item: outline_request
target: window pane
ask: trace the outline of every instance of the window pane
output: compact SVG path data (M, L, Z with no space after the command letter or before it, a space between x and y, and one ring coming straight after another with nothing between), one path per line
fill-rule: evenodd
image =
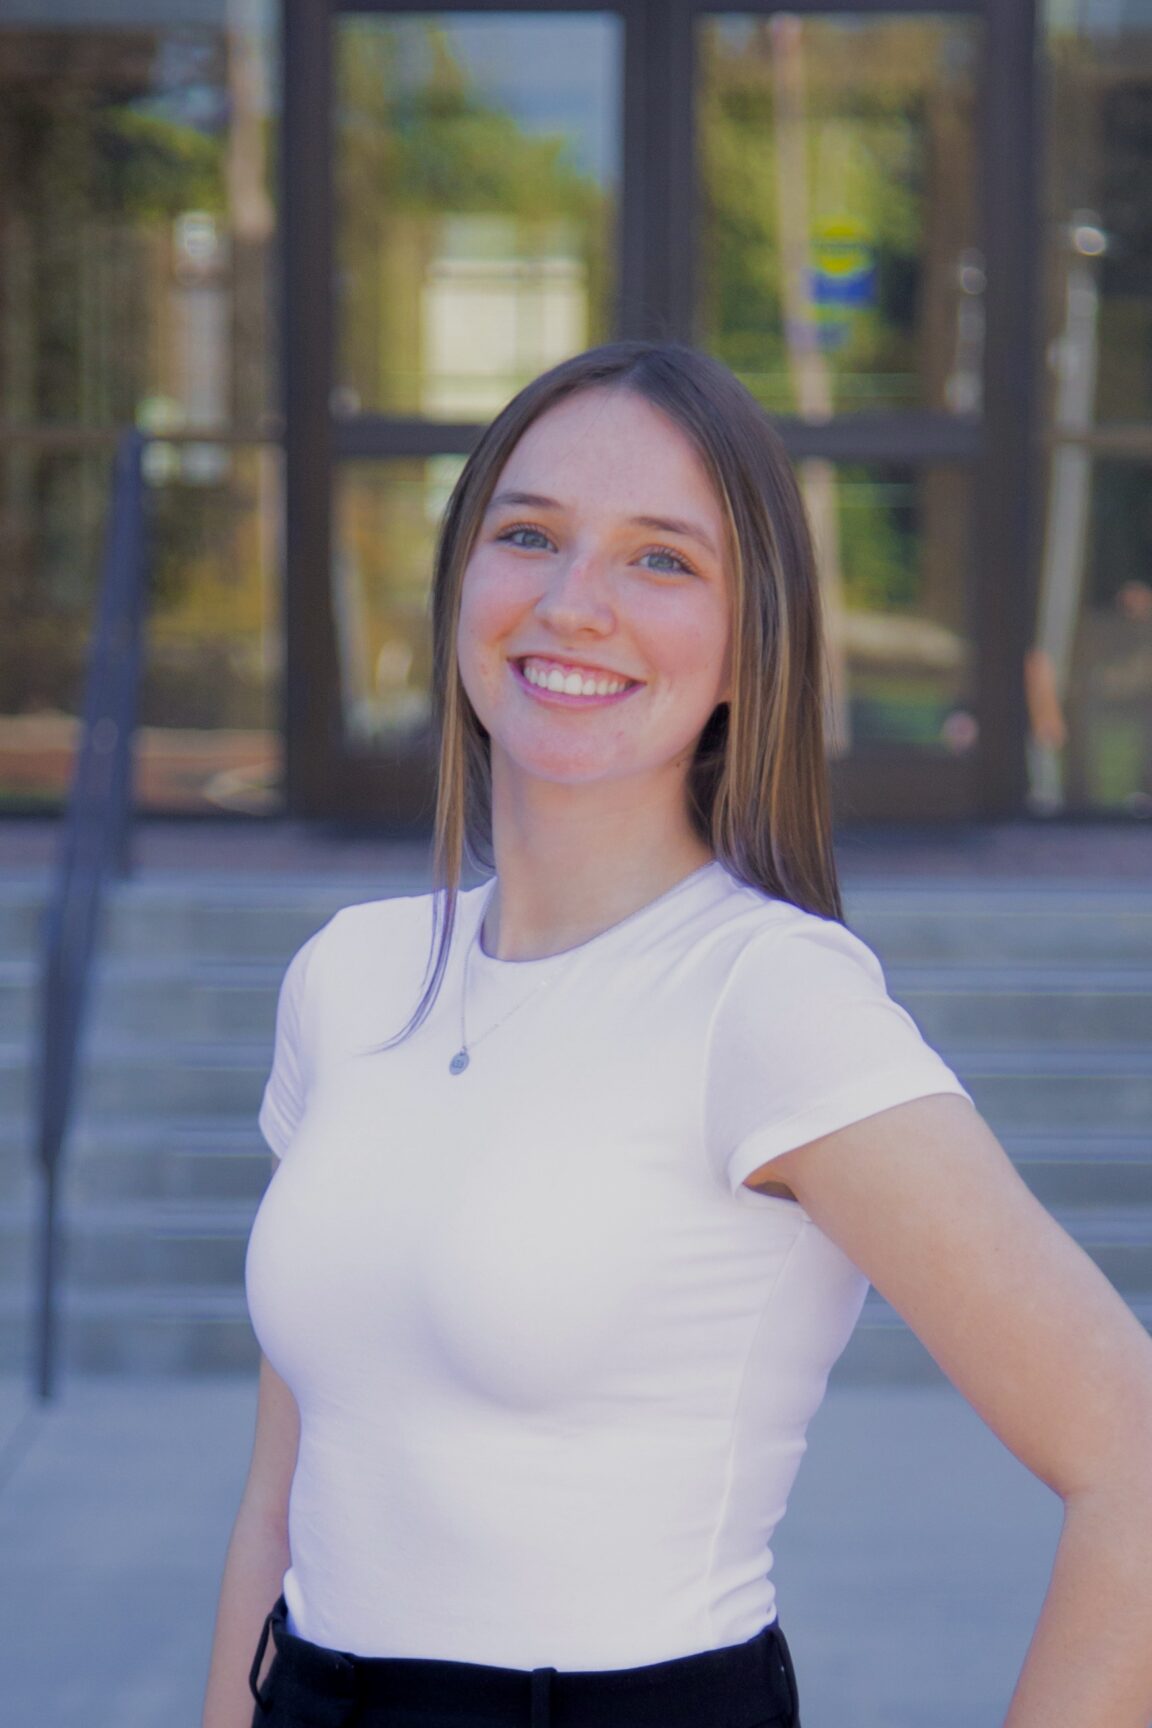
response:
M1042 571L1036 641L1029 659L1031 802L1038 811L1101 811L1152 817L1152 466L1145 462L1095 459L1084 448L1073 445L1060 448L1053 462L1047 543Z
M380 741L401 740L426 731L430 722L431 639L428 603L437 525L465 459L461 456L343 462L336 476L333 587L344 733L349 746L369 748Z
M1030 801L1036 810L1152 815L1152 430L1152 12L1146 0L1047 0L1045 22L1047 121L1045 159L1048 165L1045 307L1048 335L1046 513L1035 638L1027 666L1031 718Z
M271 161L276 8L273 0L186 0L169 5L126 0L114 8L90 4L6 7L0 27L0 415L15 423L138 424L159 429L214 428L231 419L252 428L273 406L274 166Z
M280 634L276 543L280 510L279 457L272 449L157 444L148 453L152 577L139 714L135 791L145 810L273 812L280 804L281 742L279 727ZM92 626L101 576L111 467L108 453L38 450L10 446L0 467L0 535L8 553L0 596L0 806L59 805L70 783Z
M620 21L606 14L450 14L350 16L336 24L337 383L333 404L336 413L378 412L479 420L494 414L523 384L554 363L609 336L614 285L614 227L619 177Z
M1047 249L1051 382L1056 412L1066 423L1070 414L1083 426L1094 421L1152 420L1152 7L1144 0L1080 0L1076 7L1050 0L1047 7L1048 95L1046 158L1049 165Z
M961 755L976 743L971 685L972 656L963 600L969 489L962 472L943 468L922 472L890 466L842 467L807 461L798 466L808 508L817 535L836 697L835 717L842 750L894 742ZM437 525L463 457L348 462L341 465L336 495L335 595L345 734L353 747L418 733L429 725L431 652L428 598Z
M703 344L732 367L767 408L819 422L834 413L916 407L968 412L980 408L984 273L976 215L976 77L981 26L968 18L865 16L744 16L730 13L700 22L698 107L703 185L698 318Z
M800 479L817 544L831 665L833 754L844 754L876 744L898 744L960 756L974 747L977 733L973 693L973 651L965 598L970 483L961 469L915 470L895 465L841 466L812 461L799 463Z

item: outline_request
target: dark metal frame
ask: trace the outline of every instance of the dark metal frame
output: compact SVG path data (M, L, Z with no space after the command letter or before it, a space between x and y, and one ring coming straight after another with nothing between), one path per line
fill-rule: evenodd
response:
M698 210L693 105L695 24L710 13L946 13L983 18L981 193L987 273L984 411L980 417L922 411L842 417L820 427L785 419L779 426L793 456L845 461L964 465L975 478L971 591L981 740L973 756L954 759L893 746L862 748L832 767L838 805L846 816L1003 816L1024 809L1026 724L1021 667L1031 628L1037 355L1036 281L1039 230L1035 58L1036 0L756 0L737 6L730 0L488 0L287 0L284 9L284 147L282 161L286 528L286 670L284 706L288 812L300 816L376 818L388 826L425 828L430 821L433 773L431 739L387 752L356 753L343 742L339 715L337 651L328 589L332 530L331 482L336 463L349 459L468 453L482 428L368 414L334 421L328 406L335 332L330 274L333 239L331 27L345 13L435 11L614 12L624 23L623 181L618 238L617 333L695 342L693 263Z
M110 496L103 572L83 703L81 741L59 837L53 887L43 920L43 953L40 979L36 1159L40 1183L39 1249L35 1265L37 1325L35 1348L35 1386L42 1402L54 1396L58 1353L59 1185L76 1087L93 959L109 877L128 875L134 750L148 566L146 493L142 464L145 438L135 430L122 434L117 450Z

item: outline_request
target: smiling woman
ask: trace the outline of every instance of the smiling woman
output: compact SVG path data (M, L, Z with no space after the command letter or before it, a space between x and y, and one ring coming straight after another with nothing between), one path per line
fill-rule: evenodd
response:
M530 425L509 457L462 575L458 657L461 681L473 712L488 734L496 835L529 831L550 848L594 818L604 842L617 857L630 850L639 796L650 843L662 846L671 878L700 861L700 839L692 833L683 784L694 745L730 689L731 581L715 548L724 538L723 514L707 471L687 437L669 417L632 392L600 388L579 393L556 405ZM527 855L497 861L497 873L515 898L514 878L534 879L540 860ZM666 533L677 505L701 525L697 531L680 522L681 551L652 542L652 521ZM503 905L492 909L502 949L512 945ZM521 519L525 499L537 510L532 524ZM563 483L543 493L539 483L554 476Z
M1152 1705L1152 1345L1113 1289L1027 1191L956 1076L889 993L876 955L843 924L828 826L820 621L810 538L791 469L765 414L725 368L677 345L619 343L570 359L516 396L480 439L447 505L433 585L435 689L441 732L435 893L346 907L300 949L285 974L260 1125L279 1162L251 1232L246 1288L265 1363L252 1468L226 1570L204 1728L244 1728L253 1689L256 1728L480 1728L799 1728L798 1690L776 1596L771 1549L831 1370L875 1282L1002 1439L1066 1502L1066 1532L1006 1728L1146 1728ZM460 889L464 852L492 869L480 887Z

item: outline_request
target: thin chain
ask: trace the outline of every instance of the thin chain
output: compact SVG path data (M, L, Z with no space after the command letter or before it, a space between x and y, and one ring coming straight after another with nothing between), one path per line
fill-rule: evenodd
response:
M470 1060L470 1050L466 1030L466 1002L471 955L474 947L479 945L484 919L495 890L495 882L488 895L465 954L461 995L461 1038L460 1047L449 1063L449 1071L454 1075L461 1073L468 1067ZM545 989L555 975L554 970L525 997L491 1026L474 1039L471 1048L475 1047Z

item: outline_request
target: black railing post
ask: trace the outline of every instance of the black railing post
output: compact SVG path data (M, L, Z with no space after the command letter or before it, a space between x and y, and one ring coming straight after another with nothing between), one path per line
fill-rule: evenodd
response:
M43 1402L54 1396L58 1350L58 1291L61 1248L58 1209L62 1155L71 1114L92 958L107 876L126 873L132 811L132 764L147 583L146 521L142 435L134 430L125 433L117 446L100 592L85 687L81 732L66 809L62 821L52 895L44 917L40 1017L37 1162L42 1186L35 1297L37 1316L34 1389Z

